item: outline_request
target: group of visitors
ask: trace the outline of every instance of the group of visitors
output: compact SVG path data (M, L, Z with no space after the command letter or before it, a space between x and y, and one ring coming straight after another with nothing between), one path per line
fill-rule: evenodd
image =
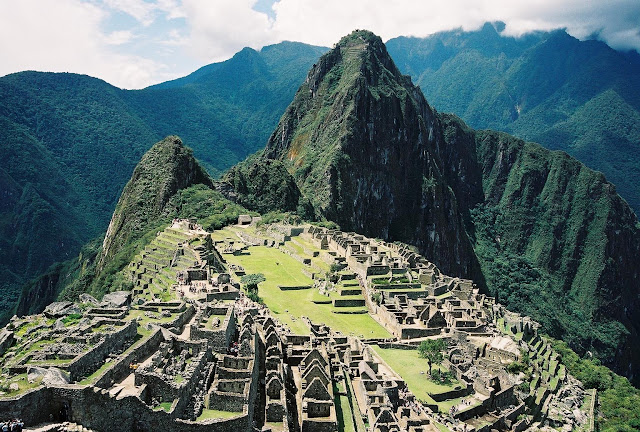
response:
M9 420L5 422L0 422L0 431L3 432L20 432L23 430L24 424L22 420L18 419L12 419L14 420Z
M399 392L399 397L402 402L403 400L403 406L406 407L410 408L413 412L419 415L420 414L422 410L422 406L420 405L418 401L417 403L414 398L410 398L409 396L409 392L401 390Z
M231 346L229 346L227 350L227 354L229 354L233 355L237 357L239 352L239 346L237 341L231 344Z

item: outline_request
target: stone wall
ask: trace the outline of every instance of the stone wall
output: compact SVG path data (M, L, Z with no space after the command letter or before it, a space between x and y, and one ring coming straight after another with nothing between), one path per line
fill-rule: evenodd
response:
M135 374L135 383L138 387L146 383L147 393L147 400L154 398L166 402L171 402L176 399L180 399L179 404L180 406L177 412L181 412L183 407L187 405L198 384L200 378L204 369L212 359L212 355L210 350L205 344L205 349L195 355L182 373L184 381L178 383L165 374L146 370L148 369L138 369ZM176 345L181 346L181 350L188 350L190 346L194 346L196 342L183 342L175 339L173 348L175 349Z
M365 300L363 299L334 299L333 302L333 306L336 307L364 307L365 305Z
M312 287L311 285L307 285L291 286L278 285L278 288L283 291L292 290L298 290L311 289Z
M337 430L337 426L336 422L332 421L325 421L318 419L313 419L303 419L302 426L302 432L334 432Z
M179 333L184 326L195 314L195 309L192 305L188 305L185 311L178 315L175 319L170 322L157 324L160 326L167 329L172 330Z
M69 385L62 387L44 387L24 394L18 398L0 399L0 418L22 418L27 426L48 422L51 414L56 421L68 420L60 417L60 413L65 404L69 407L69 419L86 427L99 431L117 430L121 432L135 432L170 431L177 430L181 432L250 432L252 429L247 412L241 413L236 417L228 419L214 419L201 422L195 422L176 418L176 413L168 413L162 410L154 411L135 396L119 398L111 398L107 391L95 388Z
M5 329L1 330L0 333L0 356L4 355L8 348L10 348L14 341L14 336L13 332L10 331L5 328Z
M118 330L111 333L107 333L103 341L84 354L74 360L65 368L70 374L72 380L76 380L80 377L88 376L94 372L102 366L107 356L122 349L125 342L134 339L137 334L137 321L130 321L129 323Z
M132 350L123 356L122 355L113 366L109 368L100 376L96 382L96 387L107 388L111 387L115 382L119 381L131 373L130 363L138 363L149 356L156 351L159 345L164 340L161 329L157 329L147 339L136 348Z
M429 393L432 399L437 402L441 402L450 399L454 399L464 397L470 394L474 393L473 385L469 384L467 386L445 392L441 393Z
M225 353L235 335L237 319L232 307L226 308L227 314L221 323L219 328L215 329L209 328L201 328L197 323L191 324L191 331L190 340L207 340L209 345L214 352L221 353ZM213 314L216 314L216 310L223 308L214 308Z

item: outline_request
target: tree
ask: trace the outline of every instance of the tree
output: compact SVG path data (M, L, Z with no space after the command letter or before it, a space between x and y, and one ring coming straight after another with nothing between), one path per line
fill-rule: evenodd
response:
M257 293L258 289L258 283L265 281L264 275L260 273L256 274L248 274L241 277L241 283L245 285L246 290L250 293L253 292Z
M443 352L447 347L446 341L442 339L431 339L422 341L418 348L419 357L427 359L429 367L429 375L431 375L432 369L432 364L440 365L444 359Z

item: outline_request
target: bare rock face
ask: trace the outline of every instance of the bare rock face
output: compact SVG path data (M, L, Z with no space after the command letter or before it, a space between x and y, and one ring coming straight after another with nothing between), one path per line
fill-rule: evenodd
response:
M30 383L32 383L42 377L42 383L46 385L64 385L70 383L70 377L68 373L60 369L53 367L46 368L38 367L29 367L27 373L27 378Z
M131 302L131 293L126 291L118 291L111 293L105 294L100 305L104 307L117 308L127 307Z
M87 304L91 304L95 305L99 304L99 301L89 294L85 293L83 293L79 295L79 301L82 303Z
M72 314L81 312L77 305L71 302L65 301L60 302L55 302L48 305L43 312L46 317L51 318L60 318Z

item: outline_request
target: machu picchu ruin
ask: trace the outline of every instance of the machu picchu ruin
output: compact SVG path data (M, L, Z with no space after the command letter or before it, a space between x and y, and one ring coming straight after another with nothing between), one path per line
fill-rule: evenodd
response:
M138 431L391 432L570 430L593 431L595 394L569 374L533 319L508 311L469 280L447 276L409 246L309 224L262 223L259 217L241 216L236 224L208 233L193 219L174 219L122 271L131 281L133 290L108 293L100 300L82 293L76 302L54 302L38 315L13 318L0 335L0 418L21 418L28 430ZM432 361L419 354L427 341L442 341ZM242 282L247 275L261 275L254 287Z

